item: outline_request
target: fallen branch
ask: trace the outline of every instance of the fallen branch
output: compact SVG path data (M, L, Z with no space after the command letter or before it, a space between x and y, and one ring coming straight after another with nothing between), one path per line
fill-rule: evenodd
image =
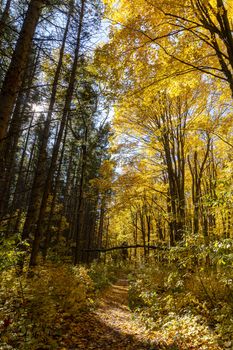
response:
M147 246L136 244L138 245L117 246L116 247L104 248L95 248L83 249L80 251L87 252L106 252L116 250L120 250L134 248L141 248L152 249L157 250L155 249L162 250L167 250L167 247L158 246L154 245L145 245Z

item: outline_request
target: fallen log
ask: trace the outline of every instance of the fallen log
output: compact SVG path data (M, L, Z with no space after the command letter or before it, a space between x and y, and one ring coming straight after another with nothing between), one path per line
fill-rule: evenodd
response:
M160 246L152 245L145 245L147 246L136 244L138 245L117 246L116 247L104 248L97 248L81 249L81 251L86 252L106 252L116 250L120 250L134 248L139 248L159 250L166 250L169 248Z

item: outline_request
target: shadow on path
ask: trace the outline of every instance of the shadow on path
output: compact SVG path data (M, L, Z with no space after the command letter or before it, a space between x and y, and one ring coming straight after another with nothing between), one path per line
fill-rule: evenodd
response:
M65 349L73 350L77 349L98 350L109 350L159 350L158 346L154 345L147 339L144 326L136 321L132 319L132 314L128 307L128 285L127 280L121 279L105 291L102 295L97 310L91 313L85 314L82 317L78 322L73 323L72 329L67 329L66 334L72 334L72 337L64 339L66 345Z
M66 349L73 350L77 349L98 350L105 350L109 349L114 350L157 350L160 348L158 346L150 344L148 341L138 339L138 335L129 334L118 330L114 326L110 327L103 322L98 319L98 317L95 313L91 313L84 316L82 320L80 320L76 327L74 336L70 339L66 339ZM67 333L71 334L71 331L67 329ZM72 332L74 332L73 328Z

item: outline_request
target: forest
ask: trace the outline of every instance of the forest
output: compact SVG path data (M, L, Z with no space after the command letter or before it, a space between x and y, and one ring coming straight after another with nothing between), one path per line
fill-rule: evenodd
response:
M72 350L77 349L148 350L233 350L233 88L233 0L0 0L0 350Z

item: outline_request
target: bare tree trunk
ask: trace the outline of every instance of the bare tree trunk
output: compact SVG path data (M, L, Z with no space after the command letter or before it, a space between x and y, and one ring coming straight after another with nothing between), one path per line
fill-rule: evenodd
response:
M72 148L69 158L69 163L66 176L66 182L64 194L64 211L60 213L60 218L57 230L57 232L55 244L58 244L60 240L62 227L63 216L68 217L69 217L68 212L68 205L69 189L71 185L71 174L72 166L73 154L73 150ZM70 214L74 215L75 211L74 211ZM70 222L70 227L71 225L71 220Z
M28 64L29 59L29 55L34 34L42 9L45 0L31 0L28 9L20 34L12 57L11 62L6 74L2 87L0 94L0 143L6 136L8 125L14 106L18 93L20 90L22 83L23 76Z
M108 248L109 236L109 228L110 222L109 218L107 219L106 230L105 245L105 249ZM106 254L105 252L104 258L104 262L106 265Z
M0 165L0 191L2 200L0 206L0 217L6 215L8 208L10 191L12 182L15 176L16 156L17 148L20 136L20 130L24 122L26 108L29 101L31 91L30 88L32 84L33 80L35 76L36 70L40 57L40 47L35 58L33 66L30 72L25 72L23 82L23 86L27 88L27 92L25 96L22 90L19 92L10 125L7 135L6 139L2 141L2 162Z
M32 146L30 151L30 155L28 163L26 172L23 179L23 184L22 186L24 190L23 193L20 193L20 189L14 192L14 196L13 203L14 201L19 209L19 210L17 214L17 219L15 225L14 232L19 232L20 221L22 216L23 210L25 209L26 211L27 204L29 201L29 185L27 184L31 184L30 177L30 171L32 167L33 160L35 156L35 149L37 142L37 138L36 135Z
M143 208L141 208L140 211L140 220L141 230L143 243L144 251L144 258L145 260L147 259L147 255L146 238L146 232L145 228L144 215Z
M99 225L98 230L97 241L97 245L98 247L102 247L103 233L104 224L105 210L106 203L105 199L105 195L103 194L101 201L100 214Z
M24 226L23 233L23 239L27 239L31 231L33 232L34 230L40 206L43 189L45 185L45 171L46 165L47 145L49 138L50 128L52 116L54 108L57 89L60 74L61 70L67 36L70 22L71 14L71 10L70 10L66 26L63 37L62 45L60 50L58 63L56 69L53 82L50 100L49 106L40 146L39 151L37 165L32 188L31 196L26 219Z
M134 244L137 245L138 237L138 214L136 210L135 217L135 223L134 227L135 225L134 232ZM137 250L135 247L134 254L135 260L137 257Z
M27 151L30 134L33 121L33 117L32 117L28 130L25 142L25 145L24 145L19 166L17 181L16 183L12 201L11 206L9 224L9 228L13 227L12 226L12 216L14 216L16 211L22 204L19 203L22 201L22 196L16 195L21 191L19 190L23 191L22 186L23 179L25 174L23 174L23 168L26 155L26 151Z
M57 172L56 176L55 185L53 191L53 196L49 214L47 226L45 232L45 241L43 249L43 256L45 260L47 253L51 239L51 231L50 233L51 227L52 219L54 215L56 207L56 203L60 178L61 174L61 170L63 158L64 156L65 146L67 135L67 131L68 125L66 125L66 128L63 142L62 147L59 163Z
M191 161L189 156L188 159L188 163L192 178L192 191L193 211L193 232L195 235L199 233L199 218L200 208L201 202L200 204L201 192L201 187L203 175L206 163L209 155L210 149L211 140L208 134L207 135L207 144L204 156L200 164L198 162L198 158L197 151L194 152L193 159L193 164L191 164ZM209 231L205 229L205 235ZM205 227L206 229L206 224Z
M81 172L79 188L78 206L77 209L77 224L75 242L75 246L74 265L78 264L79 259L80 249L80 237L82 228L83 220L83 203L84 197L83 199L84 191L85 175L86 171L87 151L87 145L86 147L87 141L87 127L85 133L84 143L82 147L81 166Z
M147 229L147 244L148 246L150 245L151 231L151 217L150 215L146 215ZM149 256L149 248L148 248L148 252L147 252Z
M78 30L77 34L75 54L68 86L66 95L64 108L57 139L53 149L53 153L44 189L42 200L40 206L39 214L34 237L30 261L30 266L36 265L36 261L39 249L39 246L41 238L42 224L44 215L45 215L47 203L48 198L51 187L52 180L56 166L60 145L62 140L63 134L67 119L69 118L70 110L71 103L75 86L77 69L79 56L81 37L82 30L85 5L85 0L82 0L80 13Z

